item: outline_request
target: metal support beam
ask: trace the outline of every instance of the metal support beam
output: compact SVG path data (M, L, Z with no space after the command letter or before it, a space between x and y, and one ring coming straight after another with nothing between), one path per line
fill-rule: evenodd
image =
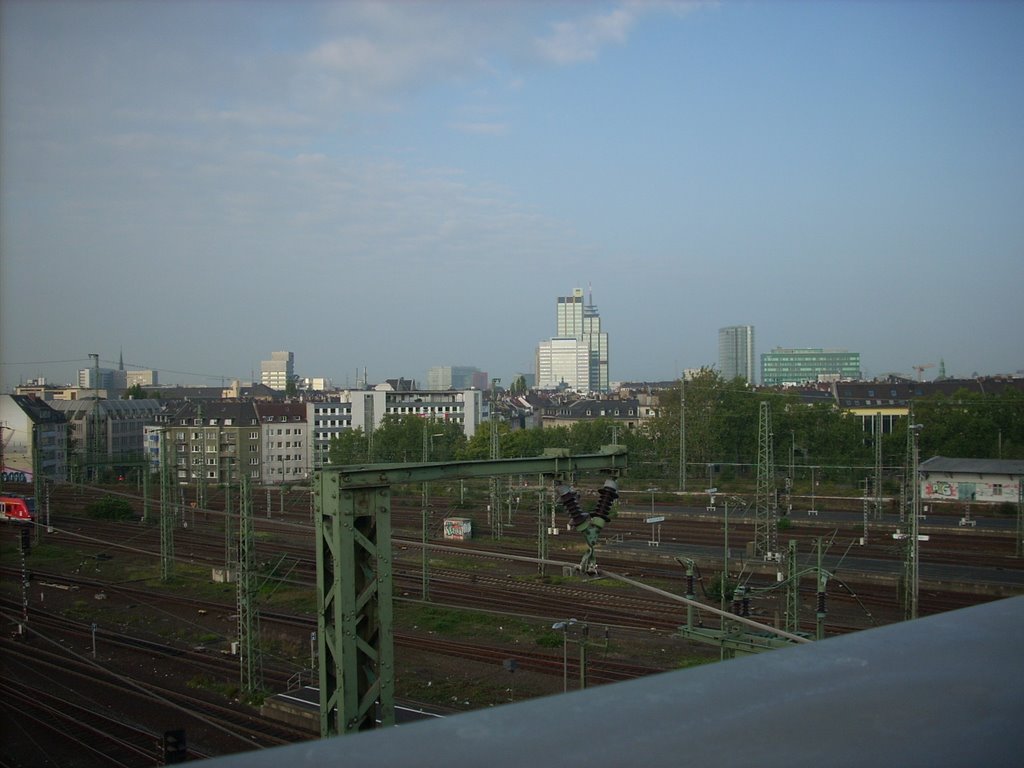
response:
M373 729L378 715L383 726L394 724L394 686L390 488L385 484L344 489L339 472L328 468L317 473L314 483L319 509L317 517L318 631L321 736L338 735Z
M374 729L378 719L383 726L394 724L393 583L391 533L391 484L528 474L550 476L581 471L593 471L616 475L626 468L626 447L605 445L600 454L572 456L566 451L555 451L540 457L482 461L325 467L315 472L313 482L316 505L317 598L321 737Z

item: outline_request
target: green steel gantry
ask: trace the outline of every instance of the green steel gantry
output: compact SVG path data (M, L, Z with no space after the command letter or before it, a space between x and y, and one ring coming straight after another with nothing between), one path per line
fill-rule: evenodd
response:
M373 729L379 720L382 725L394 725L394 676L391 519L391 488L393 484L530 474L538 474L556 479L571 478L576 472L597 472L617 477L627 466L625 446L604 446L599 454L571 455L566 451L551 451L540 457L476 461L324 467L314 474L313 484L316 506L318 643L320 700L320 731L322 737Z

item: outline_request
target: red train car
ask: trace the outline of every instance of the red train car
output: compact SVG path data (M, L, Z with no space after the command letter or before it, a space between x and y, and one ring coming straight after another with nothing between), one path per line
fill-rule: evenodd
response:
M35 498L11 494L0 495L0 520L8 520L18 522L32 522L35 518Z

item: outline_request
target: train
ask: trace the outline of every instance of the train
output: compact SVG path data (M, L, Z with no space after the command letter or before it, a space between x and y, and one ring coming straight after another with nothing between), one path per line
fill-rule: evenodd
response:
M12 521L22 523L32 523L35 519L35 498L14 494L0 495L0 520Z

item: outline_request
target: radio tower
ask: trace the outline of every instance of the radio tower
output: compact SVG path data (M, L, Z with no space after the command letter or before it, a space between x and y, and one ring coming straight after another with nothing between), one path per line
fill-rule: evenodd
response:
M755 552L766 560L779 560L777 492L775 484L775 470L772 440L770 402L760 402L757 477L755 511Z

